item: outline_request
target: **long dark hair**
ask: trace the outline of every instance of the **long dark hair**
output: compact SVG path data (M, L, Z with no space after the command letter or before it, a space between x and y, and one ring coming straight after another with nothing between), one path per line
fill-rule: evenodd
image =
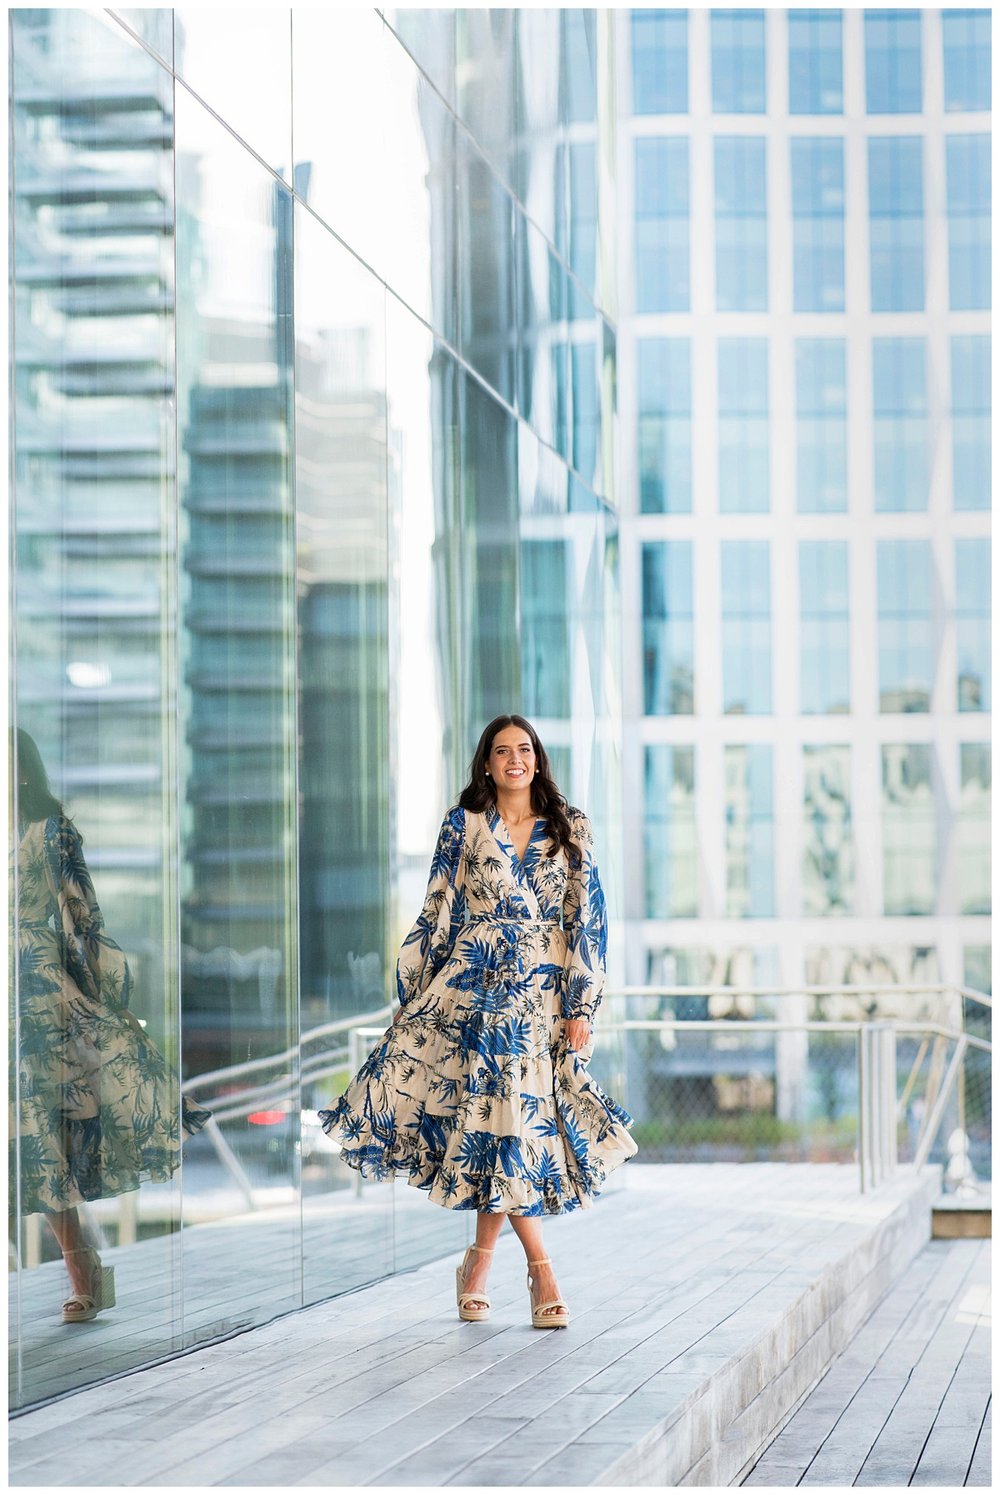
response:
M516 726L530 738L536 759L536 772L530 785L532 809L536 816L546 818L553 843L548 853L551 858L561 845L564 849L572 866L580 865L581 852L573 837L567 813L568 804L554 780L548 757L536 731L527 719L517 713L496 716L483 730L469 768L469 782L462 791L458 803L464 809L480 813L496 807L496 787L486 772L486 764L496 735L507 727Z
M51 815L62 816L64 812L61 804L52 793L43 761L37 745L27 731L20 727L16 728L16 744L12 743L12 761L16 771L16 802L18 818L23 822L34 822L47 819Z

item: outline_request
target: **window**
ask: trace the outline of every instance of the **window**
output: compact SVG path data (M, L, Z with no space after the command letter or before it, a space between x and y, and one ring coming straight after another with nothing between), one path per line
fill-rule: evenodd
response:
M847 507L847 436L845 346L843 339L797 339L796 344L796 446L797 506L800 513L845 512Z
M894 136L869 139L869 184L871 308L873 312L923 310L924 302L923 186L923 143L919 136Z
M597 168L595 145L588 142L574 142L568 146L569 182L569 242L568 259L571 270L590 296L595 294L597 275ZM570 280L570 318L593 316L593 309L580 295L576 281Z
M790 10L788 14L789 74L789 112L794 115L813 114L839 114L843 108L842 67L842 12L835 10Z
M597 486L600 436L600 394L595 343L579 340L571 343L572 411L572 463L576 471L588 485Z
M692 547L689 541L644 543L642 550L644 659L644 710L647 715L693 714L693 636Z
M795 311L839 311L844 309L844 184L843 143L841 139L804 137L791 140L794 306Z
M689 180L688 142L686 138L654 138L638 138L635 143L636 265L636 311L656 313L689 310Z
M692 477L690 345L687 339L645 339L637 339L638 431L641 511L645 513L658 512L689 513L691 509Z
M900 743L883 745L882 756L883 906L885 915L917 915L933 913L935 909L937 829L932 778L932 750L929 744Z
M559 13L562 25L562 44L560 48L560 121L564 123L593 122L597 116L597 57L596 14L593 10L566 8Z
M645 913L647 918L696 917L698 912L698 853L695 814L695 748L656 744L645 747L645 809L644 832L645 868Z
M713 10L711 14L712 107L715 113L765 113L765 16L763 10Z
M717 137L714 152L716 259L716 305L719 310L754 311L767 308L767 225L765 140L759 136Z
M991 380L990 337L984 333L952 336L951 341L952 426L954 510L987 510L990 506L991 476Z
M990 543L987 539L959 538L955 543L956 644L958 677L957 698L959 712L991 710L991 604Z
M771 711L771 621L769 548L766 540L724 540L721 544L723 685L723 711L728 714L765 714Z
M687 12L683 10L636 10L631 13L633 76L633 112L638 115L677 113L686 114L688 110L687 44Z
M880 511L921 511L927 509L929 492L929 468L927 432L927 407L924 340L920 338L882 338L873 342L875 507Z
M848 545L839 539L799 542L800 638L801 642L800 707L802 714L846 713L850 710Z
M774 824L772 769L772 748L765 744L727 745L725 749L726 835L726 914L730 917L773 916Z
M922 68L920 11L912 10L871 10L865 12L865 55L867 112L871 114L919 113L922 108L921 72Z
M543 716L564 717L570 714L570 636L567 612L569 588L567 543L563 540L522 540L520 546L520 601L522 625L522 684L525 712Z
M941 15L943 43L945 109L949 111L989 110L991 106L991 17L989 9L973 10L942 10Z
M960 762L961 796L958 814L957 839L959 910L962 914L989 914L991 910L991 780L990 745L986 741L960 744Z
M990 309L991 304L990 273L991 230L990 137L985 134L950 136L946 143L950 305L952 310Z
M769 507L768 345L765 338L725 338L718 342L718 390L719 504L722 512L767 512Z
M845 745L804 745L803 750L803 886L802 913L806 916L836 916L854 913L855 861L850 788L850 748Z
M932 585L932 561L929 541L922 539L893 539L877 541L878 636L879 642L879 710L884 713L929 711L934 671Z

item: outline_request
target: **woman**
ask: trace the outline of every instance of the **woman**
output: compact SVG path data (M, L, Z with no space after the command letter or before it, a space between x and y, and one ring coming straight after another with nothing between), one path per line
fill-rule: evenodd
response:
M398 1170L445 1208L477 1211L476 1239L457 1271L459 1318L481 1322L491 1311L486 1285L492 1251L507 1215L527 1257L532 1324L540 1328L562 1328L571 1320L543 1246L540 1217L588 1206L610 1171L635 1153L628 1114L602 1092L585 1067L605 977L606 915L588 819L560 795L536 731L521 715L503 715L486 726L470 767L470 781L442 823L422 913L402 946L397 967L398 1014L335 1108L319 1112L325 1130L340 1141L345 1162L376 1179Z
M26 731L16 730L18 844L13 859L18 966L16 987L17 1071L10 1080L10 1096L18 1111L11 1131L9 1178L13 1204L22 1215L42 1212L61 1248L73 1291L61 1308L64 1323L87 1321L114 1304L113 1268L103 1268L96 1250L87 1244L77 1205L133 1190L145 1179L167 1180L180 1162L181 1129L189 1134L201 1128L211 1115L184 1099L178 1128L178 1080L130 1010L132 977L123 951L106 933L82 849L82 837L51 792L39 749Z

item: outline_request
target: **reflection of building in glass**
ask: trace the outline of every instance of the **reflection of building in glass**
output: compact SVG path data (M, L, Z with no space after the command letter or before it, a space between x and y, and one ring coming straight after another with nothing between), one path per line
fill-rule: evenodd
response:
M630 980L693 984L731 974L748 983L867 979L979 980L988 939L989 697L989 11L694 10L617 12L620 217L631 226L623 247L619 366L623 395L624 587L629 801L644 811L626 819Z
M162 950L159 905L167 851L160 705L166 671L161 616L174 544L169 513L174 464L162 413L172 394L171 170L172 108L170 80L145 56L134 65L111 32L100 37L80 11L35 9L20 16L15 41L18 148L14 209L17 539L17 697L20 722L36 737L52 781L83 833L105 912L135 965L136 988L157 1031L161 1031Z

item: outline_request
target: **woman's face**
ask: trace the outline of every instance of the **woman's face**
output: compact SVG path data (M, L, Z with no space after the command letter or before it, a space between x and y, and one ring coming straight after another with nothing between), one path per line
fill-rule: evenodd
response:
M522 729L512 725L500 730L493 740L486 767L498 788L515 789L525 787L531 783L537 767L536 755L529 734Z

